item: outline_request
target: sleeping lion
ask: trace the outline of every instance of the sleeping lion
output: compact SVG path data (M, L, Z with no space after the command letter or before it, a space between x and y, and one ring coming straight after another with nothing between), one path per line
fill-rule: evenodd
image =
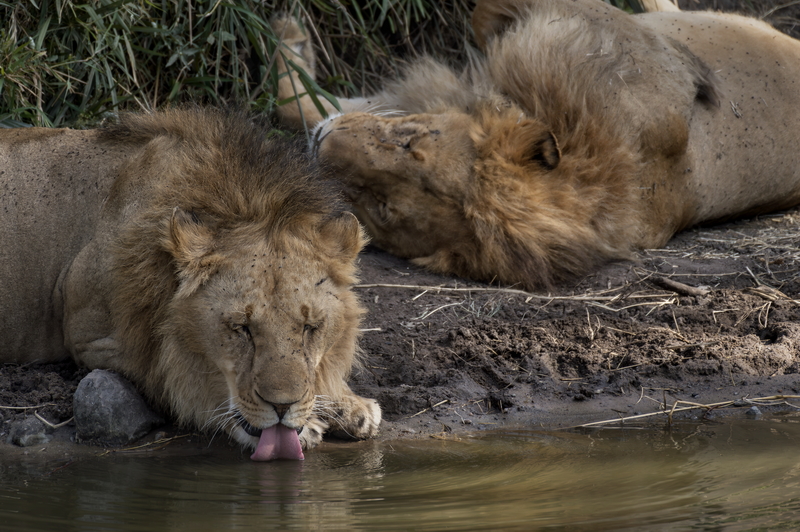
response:
M681 12L664 0L649 3L670 11L631 16L598 0L479 0L471 20L484 58L460 72L427 57L410 66L402 79L387 83L385 90L369 97L339 100L341 112L324 100L326 119L307 95L279 109L281 120L291 126L313 125L311 148L318 159L337 168L356 214L378 246L437 272L538 290L588 272L606 261L629 258L636 249L662 247L676 232L693 225L788 208L800 202L800 43L760 21L735 15L706 12ZM282 17L273 22L276 32L284 37L286 57L313 75L314 57L308 37L294 21ZM297 74L282 77L279 99L292 98Z
M0 363L57 360L69 354L83 366L116 370L131 379L151 400L172 412L182 424L212 431L223 430L253 452L252 459L303 458L302 450L316 446L326 429L355 438L374 436L382 416L376 401L356 396L345 382L356 358L358 329L363 310L352 290L356 257L365 241L357 219L343 208L325 173L294 144L264 137L268 133L242 115L211 110L189 109L123 117L119 125L92 131L31 128L0 130L0 233L2 237L0 305Z

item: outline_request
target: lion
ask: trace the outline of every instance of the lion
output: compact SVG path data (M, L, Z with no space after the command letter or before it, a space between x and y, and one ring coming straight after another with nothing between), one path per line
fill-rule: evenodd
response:
M303 459L303 452L320 442L325 429L357 439L375 436L382 417L377 402L354 395L345 381L358 358L357 342L363 309L351 288L356 276L355 259L366 241L361 226L338 198L336 186L298 143L277 139L242 113L189 107L150 114L122 116L118 125L86 131L29 128L0 130L0 168L3 240L0 338L4 338L0 361L18 363L56 360L70 355L82 366L115 370L132 380L151 401L171 411L182 425L226 433L253 452L254 461L278 458Z
M663 12L630 15L597 0L484 0L477 3L472 19L476 42L484 54L460 72L429 57L414 62L400 79L387 82L384 91L368 97L338 100L339 108L320 97L322 110L304 93L278 110L280 120L290 127L312 126L310 146L315 157L337 169L355 214L367 229L375 245L436 272L539 291L579 277L607 262L634 258L637 250L662 247L676 232L692 226L792 207L800 203L800 161L799 144L800 43L762 22L737 15L706 12L681 12L667 1L650 2ZM313 48L303 29L293 20L281 16L273 21L275 32L283 37L285 61L281 58L280 99L291 99L299 79L289 63L314 73Z

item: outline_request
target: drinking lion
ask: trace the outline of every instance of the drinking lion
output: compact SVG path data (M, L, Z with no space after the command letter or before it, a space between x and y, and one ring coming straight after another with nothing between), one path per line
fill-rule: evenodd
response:
M116 370L131 379L151 400L167 408L184 424L210 430L223 429L242 445L254 448L253 459L303 458L302 449L315 446L328 428L355 438L373 437L382 418L377 402L354 395L345 381L356 359L358 328L363 310L352 290L356 257L365 242L356 217L344 210L323 171L294 144L264 137L269 133L242 115L211 110L190 109L123 117L119 125L92 131L38 129L0 130L0 168L3 250L0 261L3 283L0 295L1 362L29 363L71 356L84 366Z

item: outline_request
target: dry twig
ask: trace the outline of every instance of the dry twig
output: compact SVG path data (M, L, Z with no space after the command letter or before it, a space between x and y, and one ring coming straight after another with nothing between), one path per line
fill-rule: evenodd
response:
M524 296L527 302L531 300L537 300L549 302L556 301L567 301L586 302L614 312L619 312L620 310L644 305L661 305L672 304L676 301L667 293L660 292L607 295L594 294L575 296L560 296L536 294L519 289L490 287L455 287L395 284L374 283L353 286L360 289L375 288L394 288L414 290L437 295L442 292L451 293L497 293ZM656 301L647 301L633 304L618 309L599 302L613 302L629 300L654 299L655 298L663 298Z
M29 406L4 406L0 405L0 409L15 410L26 410L42 408L49 406L59 406L52 403L46 403L44 404Z
M710 291L709 289L690 286L666 277L657 276L653 276L651 281L662 288L676 292L680 295L689 296L702 296L707 295Z
M426 408L409 417L409 419L415 417L424 413L436 407L446 403L450 400L446 399L435 404L428 408Z
M752 406L756 405L767 406L774 406L784 404L796 408L800 407L787 402L790 399L800 399L800 395L776 395L772 396L749 399L745 398L708 404L704 404L677 400L669 410L665 408L661 410L649 413L621 417L583 424L574 428L578 428L593 427L615 423L647 418L659 415L667 415L670 420L675 412L679 412L697 409L703 409L710 410L734 406L732 407ZM679 408L678 405L688 405Z
M34 415L38 419L43 423L50 428L54 430L64 426L68 424L74 420L74 417L71 417L65 421L57 424L54 424L50 422L43 417L35 411Z
M143 444L136 446L119 449L108 449L98 456L103 456L112 453L122 453L143 452L141 451L150 452L160 450L173 441L194 435L192 434L183 434L167 438L162 438Z

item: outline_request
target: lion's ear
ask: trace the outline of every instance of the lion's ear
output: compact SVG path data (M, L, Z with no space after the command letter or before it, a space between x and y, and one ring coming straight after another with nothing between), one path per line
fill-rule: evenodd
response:
M553 132L545 129L540 123L529 120L524 120L509 133L506 145L503 148L503 155L516 164L523 166L536 164L550 170L554 169L560 164L562 153L557 138Z
M536 147L532 159L533 159L538 161L551 170L556 168L560 164L562 153L557 138L553 132L548 131L547 134Z
M173 257L178 268L178 274L181 280L182 286L181 290L187 290L191 293L202 284L213 274L217 262L216 257L213 253L214 241L214 232L204 224L200 220L194 213L185 211L179 207L175 207L170 220L169 229L169 234L166 244L167 249Z
M355 215L350 212L345 211L334 217L325 221L319 229L323 244L327 246L332 251L332 255L336 258L343 261L350 261L354 260L365 244L367 240L363 230Z

